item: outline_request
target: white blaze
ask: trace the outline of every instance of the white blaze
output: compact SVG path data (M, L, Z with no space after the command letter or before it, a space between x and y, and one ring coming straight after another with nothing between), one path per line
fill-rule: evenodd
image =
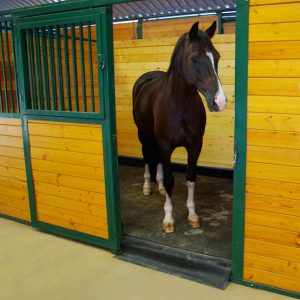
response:
M206 52L206 54L209 58L212 64L213 69L216 77L217 77L218 83L218 90L215 96L215 101L219 108L219 111L223 111L225 109L227 101L220 81L215 69L213 55L211 52Z

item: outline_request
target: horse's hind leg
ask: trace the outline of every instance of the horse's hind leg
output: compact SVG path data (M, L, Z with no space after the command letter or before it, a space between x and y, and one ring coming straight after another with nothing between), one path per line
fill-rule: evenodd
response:
M202 142L197 145L188 149L188 160L187 181L188 195L187 202L187 206L189 214L188 217L188 223L191 228L198 228L200 227L200 223L198 215L197 215L195 210L194 193L196 178L196 166L199 155L201 151L202 146Z
M143 194L146 196L152 195L152 191L151 182L155 182L156 176L156 168L158 160L158 156L156 148L156 142L152 140L147 138L142 132L140 129L138 132L139 139L142 144L142 152L144 160L145 166L144 181L143 190Z

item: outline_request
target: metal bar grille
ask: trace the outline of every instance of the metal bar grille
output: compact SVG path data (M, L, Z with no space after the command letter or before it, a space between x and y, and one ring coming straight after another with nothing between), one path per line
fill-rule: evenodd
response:
M15 57L13 35L11 19L5 18L0 21L0 78L0 113L19 113L19 108L16 91L15 65Z

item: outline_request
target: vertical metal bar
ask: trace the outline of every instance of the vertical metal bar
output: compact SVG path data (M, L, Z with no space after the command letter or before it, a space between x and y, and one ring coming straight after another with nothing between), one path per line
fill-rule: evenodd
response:
M220 10L218 13L218 34L223 34L223 26L222 13Z
M11 22L12 42L13 53L14 57L14 73L16 92L16 97L17 111L13 111L19 113L20 113L21 109L20 108L20 98L18 97L19 87L18 89L19 85L17 75L17 54L15 45L17 41L17 38L15 38L16 32L14 29L14 25L12 20Z
M138 18L137 34L137 39L142 39L143 37L143 20L142 18Z
M34 56L33 37L33 32L31 28L29 31L29 47L30 51L29 53L30 57L31 65L29 66L31 74L31 84L30 82L32 92L31 99L31 103L33 104L32 108L36 109L38 107L37 102L37 95L36 90L37 92L36 85L37 81L36 74L34 71L35 62L34 60Z
M41 81L42 75L41 65L40 52L40 46L39 29L35 28L33 34L34 32L34 36L35 60L35 71L37 75L36 78L37 78L38 86L38 91L39 105L39 109L43 110L44 109L43 90L42 79Z
M55 63L54 52L53 33L53 28L52 26L48 26L47 28L48 32L48 45L49 49L50 65L50 78L52 90L52 97L53 109L57 111L58 107L57 105L56 84L56 72Z
M46 99L46 109L49 110L51 109L50 98L49 88L48 61L47 48L46 35L46 31L44 27L42 28L41 29L42 48L42 52L43 66L44 88Z
M78 113L79 109L79 105L78 92L78 84L77 80L78 76L77 75L77 65L76 50L76 46L75 29L75 25L73 22L71 25L71 32L72 50L72 56L73 74L74 88L75 104L75 108Z
M91 21L88 21L88 44L89 62L90 80L90 88L91 106L92 112L95 112L95 108L94 89L94 81L93 70L92 51L91 31Z
M29 74L29 90L30 104L30 108L33 108L33 97L32 80L32 70L31 65L32 67L31 56L31 52L29 40L29 30L31 29L28 29L24 32L26 32L26 52L27 62Z
M58 74L59 93L60 97L60 110L63 111L65 110L64 105L64 92L63 85L62 66L61 48L60 37L60 25L57 25L56 28L56 54L57 58Z
M9 22L5 21L5 33L6 45L6 49L8 64L8 72L9 80L10 96L12 112L14 112L15 108L14 107L14 99L13 86L12 81L13 81L11 69L10 51L9 45L8 28L8 23ZM12 39L12 35L11 33L11 37Z
M85 68L84 51L83 30L82 23L81 21L79 25L80 37L80 58L81 70L82 88L83 109L84 112L87 112L86 92Z
M0 46L1 50L2 66L3 75L4 87L4 93L6 109L6 112L9 112L8 100L7 93L6 73L5 68L5 63L4 58L5 60L4 53L3 45L2 34L2 22L0 22Z
M69 59L69 55L68 44L67 25L64 25L63 27L64 45L64 52L65 66L66 84L67 91L68 107L68 111L72 111L71 93L70 84L70 78Z

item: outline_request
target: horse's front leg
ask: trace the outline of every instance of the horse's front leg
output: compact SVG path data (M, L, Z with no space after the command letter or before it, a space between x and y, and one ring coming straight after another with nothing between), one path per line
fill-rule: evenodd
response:
M174 221L172 213L173 209L171 198L174 185L174 179L171 168L171 156L173 149L166 143L160 145L160 156L162 161L163 171L163 184L165 188L166 194L166 198L164 206L165 216L162 223L162 231L165 233L173 233L175 230L174 225Z
M200 227L200 223L199 218L195 210L194 192L196 179L196 166L201 150L202 146L202 142L195 145L194 145L188 149L187 148L188 154L188 162L187 177L187 182L186 182L188 190L187 207L189 215L188 216L188 223L191 228L198 228Z

